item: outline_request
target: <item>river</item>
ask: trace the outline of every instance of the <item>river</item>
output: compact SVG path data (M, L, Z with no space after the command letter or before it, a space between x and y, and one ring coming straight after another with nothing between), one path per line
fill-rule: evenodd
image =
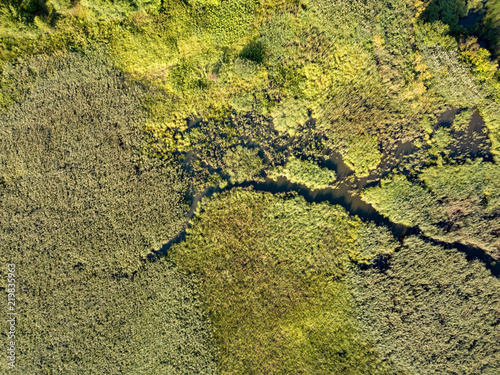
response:
M495 259L482 249L460 243L449 243L425 236L418 227L409 227L394 222L383 216L371 205L362 200L359 193L363 188L377 183L391 171L397 163L401 162L403 156L411 154L417 149L409 142L405 143L399 142L396 146L396 158L382 160L379 167L367 177L351 179L350 183L339 182L335 187L313 190L304 185L291 182L284 177L273 180L268 178L256 181L249 181L238 184L229 184L224 188L210 187L194 195L187 216L188 220L193 218L200 200L205 197L209 197L216 193L239 187L246 188L252 188L256 191L269 192L274 194L295 192L311 203L327 202L333 205L340 205L351 215L359 217L362 221L370 221L388 228L396 238L402 241L407 235L416 235L428 242L448 248L453 248L465 254L469 261L476 259L482 262L496 277L500 277L500 262L495 262ZM340 153L331 153L328 158L319 162L320 166L336 171L337 177L340 181L346 181L348 176L353 176L353 172L344 162ZM186 233L185 229L158 250L148 255L147 259L153 261L159 257L166 255L171 246L185 239ZM452 109L443 113L439 118L436 126L446 126L447 122L451 122L458 110ZM484 123L477 113L475 112L470 125L475 131L481 124L484 129Z

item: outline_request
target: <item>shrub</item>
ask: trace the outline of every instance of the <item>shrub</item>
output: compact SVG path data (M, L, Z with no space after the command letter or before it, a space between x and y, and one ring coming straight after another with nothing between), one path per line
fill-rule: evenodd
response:
M224 172L230 176L230 183L240 183L247 180L255 179L260 173L263 167L262 161L258 155L258 149L251 149L242 147L239 144L236 148L228 150L224 156L223 161L225 167Z
M450 29L454 32L463 31L458 25L459 18L465 17L469 11L465 0L435 0L431 1L427 0L428 5L422 15L422 18L429 23L440 21L450 26Z
M475 75L477 76L480 83L486 82L495 79L495 75L498 69L498 62L495 61L491 62L491 55L489 51L481 47L477 43L477 38L469 38L459 45L459 54L462 60L472 65Z
M455 116L452 126L453 130L458 131L467 131L473 112L473 110L468 108L462 110L458 113Z
M308 120L308 111L305 103L292 97L284 99L274 107L270 114L272 115L274 127L278 132L288 134L292 136L296 133L297 129Z
M302 160L292 156L288 159L287 164L283 167L276 167L269 172L267 176L271 178L275 179L281 176L286 177L290 182L304 185L311 189L321 189L328 188L335 181L336 177L335 172L319 166L312 161Z
M485 19L485 23L487 26L487 33L494 47L494 50L497 57L500 55L500 39L499 35L500 25L500 0L488 0L486 3L487 11Z
M266 47L262 40L253 40L243 48L243 49L240 53L240 57L257 63L263 63L266 58Z
M371 170L375 169L381 161L382 153L379 151L378 146L377 137L360 135L351 140L347 149L343 153L345 163L353 170L354 170L359 177L368 176Z

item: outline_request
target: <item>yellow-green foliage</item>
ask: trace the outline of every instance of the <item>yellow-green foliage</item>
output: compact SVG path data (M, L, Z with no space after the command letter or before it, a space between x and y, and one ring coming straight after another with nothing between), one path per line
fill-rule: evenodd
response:
M441 156L449 154L449 147L453 139L450 130L446 128L441 127L436 129L432 135L432 137L427 143L432 147L429 149L429 153L436 156L441 155Z
M459 54L462 60L472 65L474 69L474 73L478 78L480 83L495 79L495 74L498 68L498 62L490 60L491 56L490 52L484 48L480 48L476 38L469 38L464 43L459 46Z
M171 152L177 149L183 150L187 145L179 144L173 134L184 131L185 119L192 116L220 119L228 114L233 105L236 109L250 110L254 101L253 92L258 92L266 80L266 71L253 62L237 56L244 47L245 35L251 35L252 10L254 5L252 1L226 1L216 5L202 5L192 6L173 0L168 2L166 13L155 16L149 14L135 15L128 23L116 29L111 42L111 48L117 65L137 79L144 79L155 85L164 91L164 95L155 101L155 112L161 114L147 123L147 127L150 132L166 145L166 149Z
M488 213L496 213L500 208L500 192L498 188L498 176L500 172L500 168L497 164L491 163L484 163L479 160L472 162L468 162L461 165L432 167L424 170L419 178L424 181L427 187L432 190L438 199L446 198L451 201L464 202L471 199L481 203L482 208Z
M398 110L394 101L389 98L386 90L377 79L376 72L370 75L336 87L331 90L325 105L318 114L318 126L328 137L327 145L335 149L339 149L347 161L360 175L365 175L379 163L381 155L378 149L378 138L388 131L390 125L396 122Z
M421 122L420 125L427 134L424 136L426 136L426 140L434 131L434 125L436 121L436 118L433 116L426 116L424 117L423 117Z
M433 199L424 188L416 184L414 185L401 175L397 175L390 178L382 180L380 186L363 190L361 195L364 200L372 205L383 215L388 217L394 222L403 224L407 226L415 226L426 222L428 218L426 213L434 203Z
M486 5L487 9L487 13L486 15L485 22L489 29L489 36L494 46L495 52L497 56L500 56L500 39L499 35L500 25L500 0L488 0Z
M371 222L361 224L358 229L356 247L349 252L350 260L358 263L367 265L372 263L379 256L389 256L393 254L399 246L398 242L390 232L385 227L379 226Z
M402 88L402 73L393 69L377 71L377 58L373 52L371 31L378 8L359 1L351 2L339 1L315 3L294 1L258 2L253 0L195 1L168 0L160 5L157 1L130 2L114 2L107 7L105 0L88 1L71 8L62 1L53 4L59 17L38 19L40 41L17 40L7 50L6 58L39 49L55 50L84 49L88 44L99 43L106 44L117 66L132 77L154 85L161 91L150 100L150 115L146 127L152 137L155 152L163 154L189 150L191 145L184 135L187 117L196 117L221 119L233 111L242 112L253 111L274 117L274 125L280 132L294 135L306 121L309 111L317 120L317 129L328 136L327 146L344 152L359 134L367 134L370 139L379 138L394 122L387 119L403 106L390 104L389 96L411 97L414 105L425 90L422 80ZM380 17L384 24L378 32L384 40L385 59L382 65L386 67L393 65L403 66L402 57L393 57L398 44L391 41L410 35L406 5L399 1L395 8L399 13L394 17L381 12ZM379 158L377 152L363 163L363 173ZM403 34L391 29L394 19L402 26ZM389 84L378 77L379 72ZM367 152L376 151L372 146Z
M27 25L23 22L23 18L20 10L11 4L0 3L0 71L1 71L5 63L18 55L20 51L25 51L22 44L28 44L33 43L36 38L40 36L40 30L39 30L31 25Z
M432 114L437 106L477 107L487 125L494 155L500 155L500 84L489 54L471 41L459 44L448 32L457 30L457 16L478 5L478 1L261 0L3 0L0 5L0 211L2 262L16 262L21 273L18 373L177 374L216 372L209 331L188 276L181 276L168 261L141 268L141 258L175 236L184 225L186 184L177 167L165 164L188 150L194 188L260 178L263 166L259 153L272 165L283 165L288 151L301 149L306 156L336 149L358 176L367 176L382 160L378 145L394 144L396 139L412 140L425 129L431 134ZM437 253L420 242L408 242L398 257L398 244L387 230L349 218L344 210L325 204L308 204L301 198L287 198L238 189L203 201L185 241L171 248L171 256L183 270L195 273L203 292L201 300L216 328L220 374L390 374L393 360L399 373L485 370L490 363L491 351L481 349L492 336L492 325L462 340L463 327L455 331L456 316L471 316L472 331L481 314L469 313L477 295L457 300L454 287L468 283L470 275L450 286L445 277L434 278L434 273L447 267L427 254ZM480 246L496 257L500 257L498 164L479 162L431 167L410 181L400 175L383 180L381 186L363 191L363 197L393 221L419 227L428 236ZM368 276L366 304L383 360L360 331L345 274L347 262L367 264ZM271 171L270 177L282 176L313 189L326 188L336 175L312 163L291 157L285 166ZM441 156L450 142L450 133L441 127L430 139L430 152ZM427 262L432 264L431 296L414 286ZM373 277L380 259L391 253L395 260L394 269ZM436 314L419 313L430 304L452 301L457 310L440 307ZM97 45L107 50L120 75L103 56L88 52ZM495 23L498 0L489 0L488 19ZM454 311L446 327L437 325L445 311ZM186 120L201 117L204 121L188 129ZM40 53L60 56L53 59L29 57ZM455 128L464 126L467 115L456 119ZM464 357L469 352L481 359L473 361ZM467 340L482 343L466 347ZM67 51L85 52L85 57Z
M377 138L373 136L358 136L351 141L347 149L343 153L344 160L347 165L356 172L357 176L367 176L371 170L375 169L381 160L382 154L378 149L378 145Z
M422 183L415 182L411 183L403 176L395 176L387 180L383 180L380 187L367 189L362 192L363 199L372 204L380 213L396 222L411 226L419 226L426 234L450 242L458 241L483 248L493 256L500 257L500 241L497 234L500 229L500 222L498 215L500 208L500 197L498 189L498 176L500 172L497 164L484 162L479 160L459 165L441 165L425 169L419 176Z
M455 117L453 121L452 128L456 131L465 131L468 129L472 114L473 114L473 110L471 109L462 109L461 112L456 114Z
M274 147L276 132L273 129L271 119L254 114L233 115L221 121L203 121L191 127L180 136L180 141L189 143L194 151L189 154L189 169L193 184L199 189L203 190L214 182L219 185L222 176L226 179L235 179L240 181L260 179L263 174L260 170L264 167L264 163L260 160L261 156L266 160L266 164L273 164L281 155ZM257 143L260 147L255 147Z
M162 5L162 0L136 0L132 1L128 0L80 0L79 6L89 9L89 16L108 21L112 19L119 19L127 17L132 13L141 10L145 10L158 11Z
M416 40L419 44L421 49L423 46L428 47L439 46L446 50L456 49L458 45L456 40L452 36L448 35L450 30L449 26L440 21L437 21L432 23L420 22L415 22L415 32Z
M393 138L389 133L397 126L404 122L405 133L411 134L416 127L416 121L425 111L432 99L425 96L428 77L427 67L422 63L419 55L409 47L415 37L411 23L413 12L406 1L391 1L388 7L376 2L368 3L360 1L349 2L337 1L319 1L313 5L323 21L325 31L334 41L330 59L332 63L332 84L327 91L324 103L317 111L318 126L328 138L327 145L340 151L345 156L350 157L352 165L358 164L357 168L363 176L378 163L380 155L376 147L382 139ZM369 146L364 154L368 160L357 160L363 143ZM351 147L351 152L345 150Z
M390 374L370 346L357 332L357 325L351 314L351 301L349 291L341 279L349 250L355 248L359 223L349 218L342 209L325 204L308 205L302 198L285 199L266 193L259 193L237 189L217 196L210 200L204 200L185 241L171 248L170 254L180 268L197 275L204 305L214 325L221 356L218 368L221 374L342 374Z
M29 212L30 205L40 206L39 215L44 216L45 209L51 211L45 230L53 234L50 243L57 244L55 231L50 232L51 224L65 210L83 215L67 223L77 227L79 220L97 220L108 229L102 220L115 227L113 234L120 245L120 256L92 246L94 236L86 237L82 233L73 239L81 239L79 260L92 263L95 257L100 257L102 270L119 269L130 271L137 268L140 257L145 255L154 247L159 247L168 237L159 233L177 232L182 224L182 192L185 186L174 167L149 162L139 154L145 142L141 132L144 116L141 100L143 94L137 86L127 84L102 56L96 53L93 57L71 54L63 58L39 59L32 60L26 65L39 73L37 80L17 104L11 105L0 116L0 123L2 127L0 169L0 180L3 187L12 197L2 202L14 213L19 211L21 216L27 213L15 206L20 204ZM115 225L135 222L136 237L125 240L132 232ZM153 204L156 194L165 195L160 200L166 205L144 210L146 204ZM64 229L60 226L58 235L64 236ZM143 196L138 199L134 191L140 192ZM159 225L157 234L152 223ZM23 75L24 69L19 68L19 75ZM67 195L67 191L73 191L74 195ZM111 211L109 218L103 213Z
M287 164L283 167L277 167L272 169L266 176L270 178L275 179L281 176L286 177L290 182L295 183L302 184L312 189L321 189L328 188L335 181L336 177L335 172L327 169L328 168L322 168L313 162L296 158L292 156L288 159Z
M488 128L489 132L489 137L492 143L491 150L492 154L494 154L496 162L498 162L500 158L500 101L495 102L488 102L484 105L479 108L479 112L484 120L485 124Z
M353 39L358 41L368 34L368 25L372 22L375 15L374 8L371 4L361 0L346 1L342 0L320 0L316 1L310 1L309 6L314 9L320 22L324 25L325 30L329 35L343 39Z
M308 113L306 103L293 98L286 98L274 107L270 114L273 118L273 123L276 130L282 134L287 133L293 136L296 132L297 128L305 124L308 118Z
M498 63L489 59L490 53L486 50L478 47L474 38L467 40L458 47L455 40L446 35L447 31L445 26L439 33L432 31L429 24L417 24L416 32L424 63L429 67L432 77L429 91L442 97L446 103L455 107L464 108L477 106L489 131L489 137L492 143L491 152L498 158L500 143L500 104L498 100L500 85L498 81L498 74L496 74ZM434 22L432 27L440 23ZM434 38L428 38L429 33Z
M448 104L457 107L477 106L481 101L483 95L475 81L469 69L460 61L458 53L454 50L448 51L439 46L422 49L422 53L425 63L429 66L434 77L432 89L444 98Z
M467 16L468 11L468 7L465 0L437 0L435 1L429 0L418 1L423 2L426 8L425 9L421 16L424 20L430 23L438 22L442 22L450 27L452 31L457 31L457 25L459 18Z
M47 256L30 251L23 254L27 261L22 261L10 251L1 253L0 259L4 264L15 262L17 274L16 300L18 316L16 328L16 364L14 370L4 361L0 362L0 373L17 375L62 373L67 374L155 374L159 375L216 374L216 358L210 325L201 307L197 291L190 277L178 272L169 262L161 261L139 271L134 278L123 278L106 275L95 276L66 251L63 255L53 251ZM0 273L3 279L0 285L6 287L7 274L4 267ZM0 326L5 332L8 328L3 319ZM105 242L94 242L95 246L101 246Z
M252 33L253 1L232 1L198 7L188 5L181 1L172 0L163 4L164 11L159 13L160 1L124 2L109 2L103 1L83 1L73 8L64 10L62 3L56 6L60 14L57 22L38 16L33 21L39 28L25 27L18 18L15 8L4 7L7 31L0 33L1 41L6 48L2 49L2 60L7 60L14 56L43 50L50 51L71 48L81 49L95 41L107 44L116 65L135 79L147 80L165 91L160 100L157 95L155 103L163 108L163 115L149 120L147 127L149 131L167 145L162 149L171 150L185 147L174 138L176 131L182 131L186 118L197 115L205 117L222 117L230 108L231 98L235 95L251 91L260 84L262 73L252 74L252 79L240 77L232 66L235 58L245 43L244 34ZM231 50L221 50L224 45L221 32L231 37ZM232 65L225 69L220 64ZM14 32L15 38L7 39Z
M212 5L208 5L198 10L206 18L207 26L207 33L214 41L218 46L231 45L239 45L246 36L253 31L253 21L255 17L256 6L258 2L255 0L233 0L229 1L220 1L216 4Z
M250 149L238 145L236 148L228 150L224 155L223 162L225 167L223 171L229 175L231 183L240 183L246 180L251 180L255 179L263 167L262 161L258 155L258 149Z
M333 71L334 82L337 84L344 84L348 83L354 79L359 79L362 75L373 73L372 69L374 64L373 57L360 44L356 43L340 42L335 45L332 52L333 64L334 73ZM377 79L374 77L369 77L372 79Z
M203 8L207 6L217 6L221 4L221 0L189 0L188 3L193 6L198 8L199 7L203 7Z
M125 30L117 29L111 49L117 61L117 65L125 71L134 74L137 78L146 77L152 79L156 77L160 79L165 77L177 54L177 50L175 40L166 38L168 36L158 32L160 30L153 30L153 25L159 26L157 21L153 24L153 19L147 17L140 26L142 32L136 32Z

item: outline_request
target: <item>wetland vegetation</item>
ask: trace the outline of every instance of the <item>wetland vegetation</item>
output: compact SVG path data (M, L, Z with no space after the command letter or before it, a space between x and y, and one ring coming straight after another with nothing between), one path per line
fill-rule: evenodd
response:
M500 4L499 0L138 0L0 0L0 193L1 291L7 291L7 264L14 263L18 271L16 357L14 369L2 357L0 372L16 374L420 374L496 374L500 357L500 303L498 269L500 258L500 79L499 66ZM7 345L6 322L2 320L2 348Z

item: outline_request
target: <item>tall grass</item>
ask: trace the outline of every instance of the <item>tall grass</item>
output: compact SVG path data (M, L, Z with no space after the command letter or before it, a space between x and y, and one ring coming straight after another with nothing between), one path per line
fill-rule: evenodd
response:
M483 248L496 258L500 256L500 245L499 236L500 222L498 218L499 206L498 190L495 184L499 165L478 160L459 165L440 165L424 169L415 182L410 182L403 176L396 176L382 181L381 186L364 190L362 194L364 200L370 203L384 215L396 222L411 226L418 226L427 234L451 242L457 241Z
M86 373L167 373L171 374L214 373L214 356L210 343L210 330L197 302L196 292L190 281L165 262L142 268L144 257L178 234L183 227L187 208L184 202L186 182L178 167L158 160L151 160L141 152L146 140L141 129L146 118L142 101L145 92L135 84L128 84L121 73L111 66L102 53L91 56L74 54L58 57L32 59L11 69L8 75L21 86L13 101L0 114L0 215L1 263L15 263L18 272L16 344L18 349L15 374ZM2 288L6 287L6 268L1 268ZM1 361L1 372L6 372L6 361Z
M463 255L454 250L432 245L414 237L408 237L399 251L395 252L387 269L370 268L365 270L354 269L350 279L353 283L358 315L366 333L375 339L377 348L394 364L394 368L401 373L442 374L496 374L500 355L497 344L500 333L498 325L500 301L499 280L491 275L479 262L468 262Z
M171 248L170 256L182 270L197 275L204 305L215 327L215 335L221 354L218 370L223 374L245 374L250 373L273 374L326 374L339 373L364 374L391 373L390 369L377 356L367 341L358 334L358 328L351 311L352 303L349 290L343 282L344 264L348 259L349 249L354 249L357 243L357 222L349 218L343 210L325 204L309 205L301 198L286 199L270 194L237 189L203 201L185 241Z

